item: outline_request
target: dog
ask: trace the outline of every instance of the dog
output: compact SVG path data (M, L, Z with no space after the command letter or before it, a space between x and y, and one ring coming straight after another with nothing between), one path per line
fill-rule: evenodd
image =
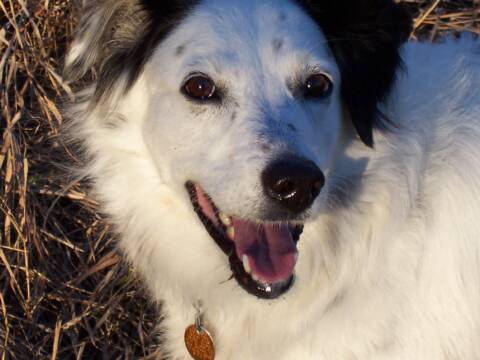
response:
M142 276L154 300L162 303L164 319L159 324L166 359L256 359L461 360L480 359L480 46L473 36L450 37L436 44L408 41L413 23L404 8L392 0L171 0L98 0L85 3L77 34L66 58L64 76L67 81L79 80L93 68L93 82L77 93L77 101L69 106L69 137L78 142L87 160L81 172L93 182L92 190L120 237L117 247Z

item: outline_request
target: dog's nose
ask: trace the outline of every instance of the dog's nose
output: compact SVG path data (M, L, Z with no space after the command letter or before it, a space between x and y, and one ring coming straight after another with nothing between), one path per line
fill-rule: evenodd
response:
M296 214L300 213L310 207L320 192L325 183L325 177L319 168L311 161L298 157L287 157L277 160L269 164L262 173L262 183L265 193L272 199L285 208Z

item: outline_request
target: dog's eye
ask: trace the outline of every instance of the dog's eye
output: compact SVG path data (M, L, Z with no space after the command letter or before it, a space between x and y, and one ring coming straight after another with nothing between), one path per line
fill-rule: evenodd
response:
M186 82L183 88L185 94L194 99L199 100L206 100L210 99L214 96L216 89L215 82L214 84L213 80L206 76L201 74L195 75L189 78Z
M318 73L308 77L305 83L305 96L313 98L322 98L326 97L331 94L333 89L333 85L332 81L328 75L322 73Z

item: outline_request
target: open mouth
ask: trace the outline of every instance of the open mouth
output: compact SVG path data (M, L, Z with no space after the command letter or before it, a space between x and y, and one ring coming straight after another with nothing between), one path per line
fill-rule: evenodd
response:
M202 189L199 185L192 182L187 182L186 187L188 191L195 211L204 225L207 231L217 244L228 257L233 276L244 290L249 293L263 299L274 299L288 291L293 283L294 279L294 270L298 255L297 243L303 230L303 225L284 222L257 222L226 214L219 210L211 198Z

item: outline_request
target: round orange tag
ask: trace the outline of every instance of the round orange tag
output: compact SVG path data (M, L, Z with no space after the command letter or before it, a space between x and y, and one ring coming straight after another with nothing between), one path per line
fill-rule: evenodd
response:
M185 344L188 351L194 360L214 360L215 356L215 349L212 337L203 327L201 331L198 331L196 325L190 325L186 330L184 336Z

